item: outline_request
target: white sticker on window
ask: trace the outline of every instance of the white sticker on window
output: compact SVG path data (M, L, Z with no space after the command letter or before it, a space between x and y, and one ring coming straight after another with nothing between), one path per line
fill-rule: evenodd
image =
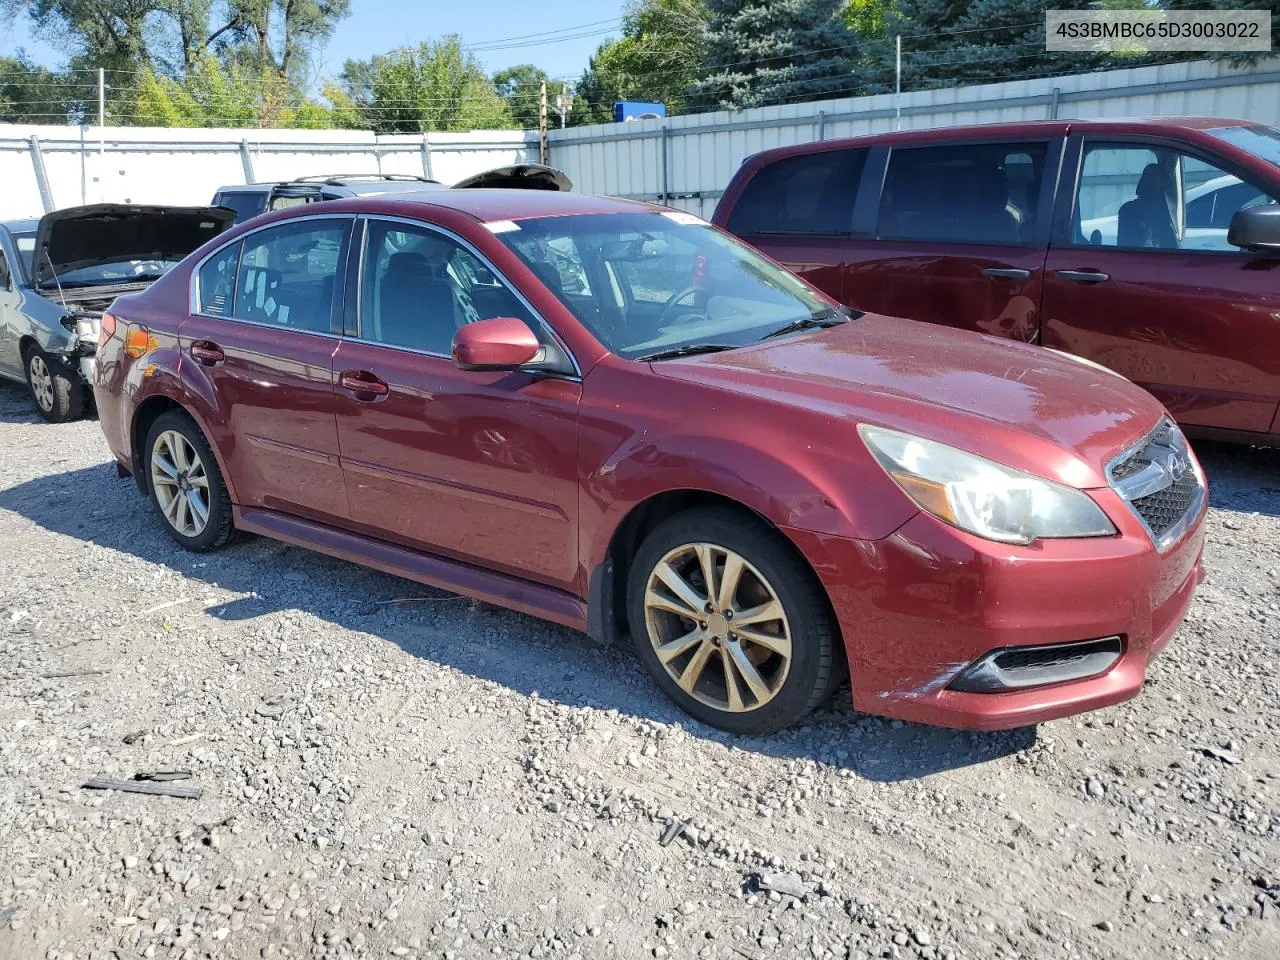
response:
M487 222L485 226L491 233L498 234L515 231L519 231L520 227L516 222L508 220Z
M707 225L707 222L694 215L679 211L663 211L661 215L680 225Z
M290 312L290 307L281 304L276 319L277 322L283 325L288 323L288 319Z

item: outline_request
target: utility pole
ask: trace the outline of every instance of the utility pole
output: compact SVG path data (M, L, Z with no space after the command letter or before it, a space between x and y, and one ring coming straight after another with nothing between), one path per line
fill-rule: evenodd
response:
M902 52L901 35L896 35L896 73L895 96L895 130L901 130L901 92L902 70Z
M101 129L105 124L105 70L99 67L98 72L98 124Z
M562 88L556 99L556 105L560 120L560 129L566 128L567 116L572 108L573 100L573 96L568 93L566 84L562 83Z
M540 163L545 166L548 161L548 112L547 89L546 81L542 80L540 84L539 119L539 131Z

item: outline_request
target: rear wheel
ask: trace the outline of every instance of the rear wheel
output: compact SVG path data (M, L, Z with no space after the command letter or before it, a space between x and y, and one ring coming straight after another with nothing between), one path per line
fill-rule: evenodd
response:
M199 428L186 414L170 410L158 417L148 432L146 443L146 463L151 499L170 536L186 549L198 552L218 549L234 536L231 502L213 453Z
M768 733L800 721L831 691L831 674L837 663L835 625L825 596L810 569L782 537L763 522L731 510L710 508L689 511L667 520L645 538L632 564L628 588L628 611L631 630L641 658L661 688L687 712L702 721L732 732L746 734Z
M23 358L27 384L38 411L48 422L59 423L80 418L85 411L86 390L76 373L70 370L59 360L33 345L26 350Z

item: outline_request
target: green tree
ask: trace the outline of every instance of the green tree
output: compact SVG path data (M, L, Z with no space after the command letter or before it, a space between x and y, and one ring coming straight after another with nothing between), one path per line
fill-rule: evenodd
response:
M692 87L699 101L705 105L734 109L847 95L855 92L856 37L839 16L844 0L709 0L710 18L707 34L707 52L700 79Z
M621 99L663 102L673 114L687 106L690 89L706 51L706 32L709 14L704 0L634 0L625 12L621 39L607 41L598 48L576 88L574 108L570 121L575 124L610 122L613 118L613 104Z
M252 127L299 127L322 128L333 126L333 112L327 107L298 95L290 84L269 69L257 72L241 67L225 65L212 55L205 55L197 60L183 78L161 77L148 69L140 80L130 119L134 124L161 126Z
M531 64L523 64L501 70L493 75L493 84L499 95L506 103L515 125L523 129L537 128L539 121L541 84L549 79L547 73L540 68ZM549 92L549 99L553 103L553 94Z
M81 121L85 113L88 85L73 83L68 76L35 65L20 51L17 57L0 57L0 122L20 123L62 124Z
M407 132L509 128L512 124L511 112L474 56L466 52L456 34L442 39L377 55L366 61L348 61L342 73L343 104L334 104L339 113L354 108L367 126L379 132Z

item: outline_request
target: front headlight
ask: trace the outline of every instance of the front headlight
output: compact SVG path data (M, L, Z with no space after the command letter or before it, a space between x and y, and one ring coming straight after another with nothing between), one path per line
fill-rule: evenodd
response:
M879 463L920 508L950 524L988 540L1026 545L1042 538L1076 538L1114 535L1115 528L1102 510L1086 493L1027 474L944 444L864 423L858 430Z

